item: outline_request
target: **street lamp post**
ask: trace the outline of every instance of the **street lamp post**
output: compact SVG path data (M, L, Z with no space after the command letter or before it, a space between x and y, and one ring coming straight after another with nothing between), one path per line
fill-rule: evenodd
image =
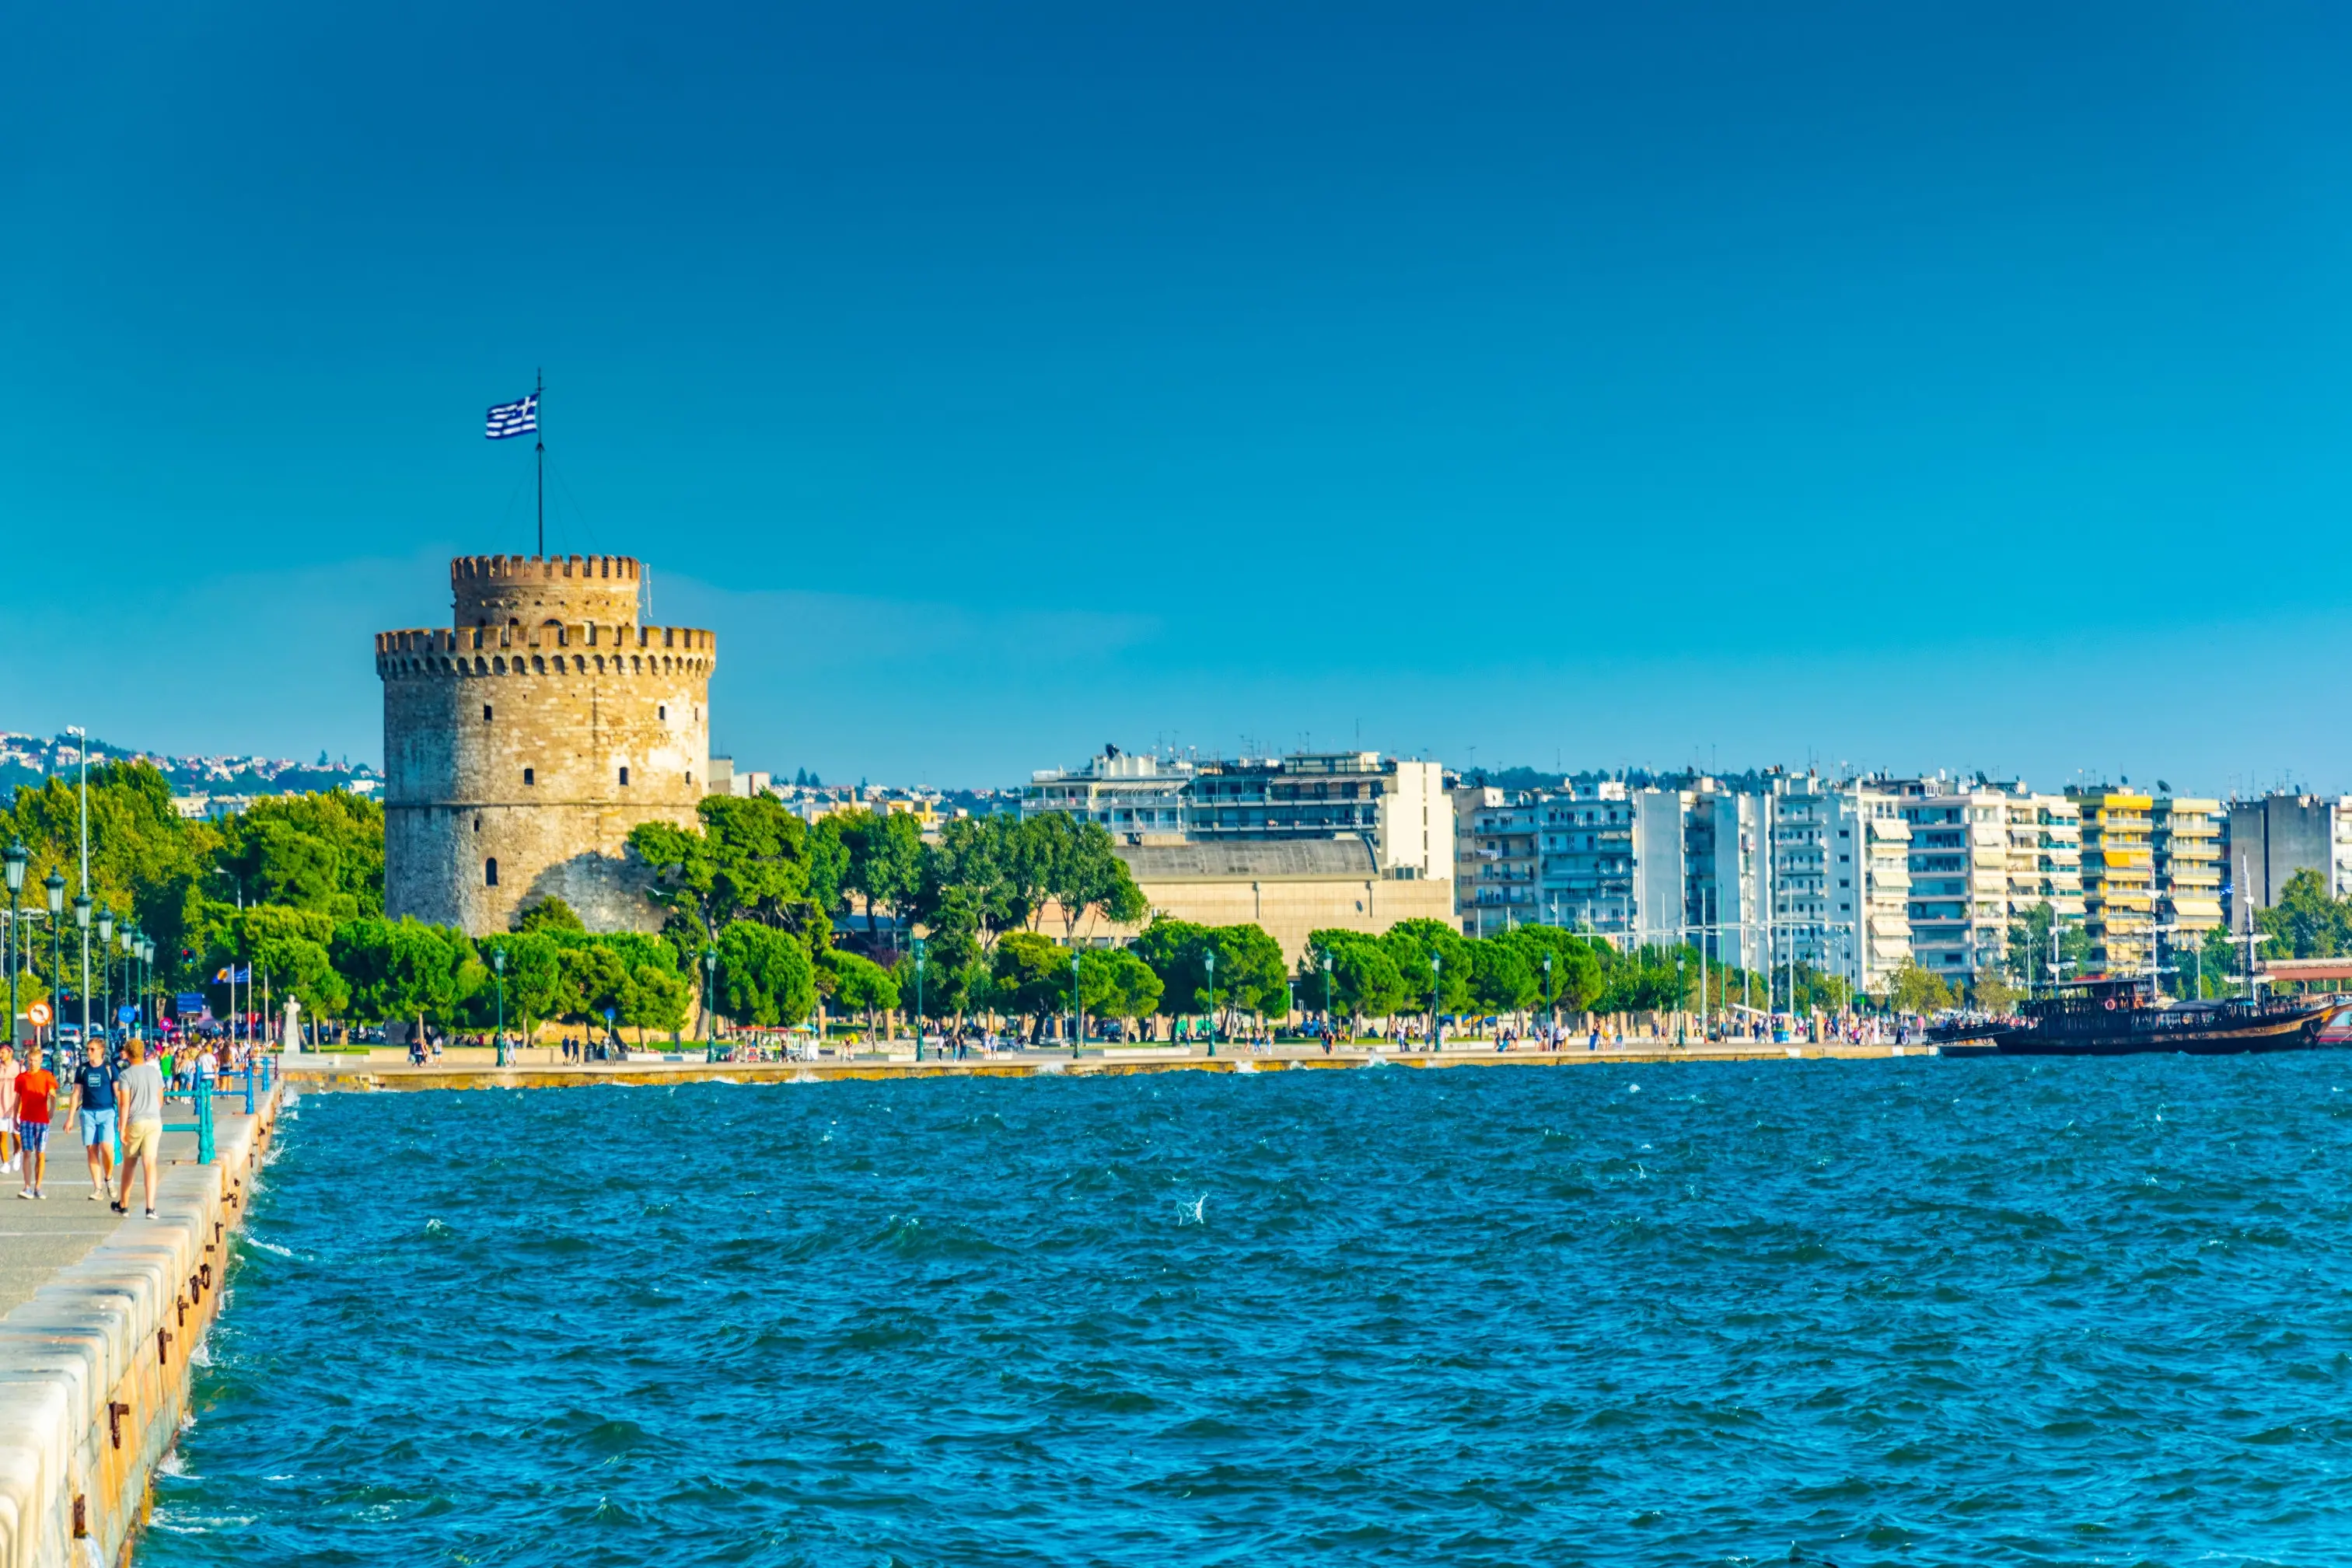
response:
M79 931L81 952L80 1003L82 1043L86 1046L89 1037L89 998L90 980L89 957L89 935L94 904L86 891L78 894L74 902L75 921Z
M1204 953L1203 957L1208 982L1209 1024L1208 1057L1214 1059L1216 1052L1216 1002L1214 983L1215 954L1213 949Z
M98 946L103 1000L100 1016L102 1031L110 1037L112 1015L112 974L110 951L113 939L115 921L110 907L101 906L97 913Z
M1547 1015L1547 1045L1553 1048L1558 1047L1557 1016L1552 989L1554 956L1548 950L1542 959L1545 1001Z
M1675 952L1677 988L1677 1046L1683 1046L1687 1044L1686 1031L1688 1017L1689 998L1685 988L1685 951L1679 946Z
M50 977L51 1043L55 1044L57 1029L62 1006L62 937L64 901L66 880L58 871L54 869L44 883L52 932L52 974Z
M507 1043L503 1022L503 976L507 966L508 955L503 946L493 951L492 961L497 990L497 1019L496 1030L497 1064L501 1070L508 1065Z
M18 910L21 891L29 853L19 838L13 841L0 858L0 863L5 863L5 883L9 897L9 925L6 946L6 958L9 974L9 1013L6 1030L6 1043L13 1047L16 1042L16 1019L18 1016L19 927Z
M1080 950L1074 946L1071 951L1072 1002L1071 1033L1070 1040L1072 1060L1076 1061L1080 1057L1083 1031L1083 1016L1080 988Z
M716 946L707 946L703 951L702 959L706 976L705 1012L706 1018L706 1060L715 1057L716 997L715 979L719 957Z
M1332 985L1333 956L1328 951L1321 956L1321 966L1324 981L1325 998L1324 1019L1327 1048L1332 1046L1333 1022L1331 988Z
M924 984L927 961L927 944L920 936L913 938L913 951L917 985L916 1033L916 1061L920 1063L924 1059L925 1035L925 992Z
M134 923L122 927L119 936L123 954L125 1000L125 1007L133 1016L126 1021L126 1031L140 1020L140 991L137 985L137 967L143 942L143 933Z
M145 1023L151 1034L160 1033L160 997L156 994L155 962L156 948L152 936L142 940L142 987L145 1010Z
M1430 1019L1429 1050L1433 1055L1440 1051L1440 1002L1442 963L1442 956L1433 953L1430 958L1433 984Z

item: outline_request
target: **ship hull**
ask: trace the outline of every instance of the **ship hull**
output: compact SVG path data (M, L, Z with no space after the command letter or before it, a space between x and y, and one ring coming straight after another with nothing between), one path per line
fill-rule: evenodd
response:
M2048 1031L2029 1028L2003 1030L1993 1041L2001 1054L2042 1056L2103 1056L2158 1053L2223 1055L2316 1050L2326 1012L2315 1012L2217 1022L2212 1025L2131 1030Z

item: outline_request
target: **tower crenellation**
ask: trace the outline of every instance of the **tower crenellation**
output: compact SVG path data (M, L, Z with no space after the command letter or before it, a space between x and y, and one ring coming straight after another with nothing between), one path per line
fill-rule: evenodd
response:
M649 820L692 825L709 779L708 682L715 664L715 636L707 629L641 624L642 567L635 557L467 556L451 561L452 625L377 632L374 660L385 690L386 912L463 927L477 935L506 930L519 909L545 896L562 896L593 929L654 929L660 912L644 896L649 873L625 849L629 830Z

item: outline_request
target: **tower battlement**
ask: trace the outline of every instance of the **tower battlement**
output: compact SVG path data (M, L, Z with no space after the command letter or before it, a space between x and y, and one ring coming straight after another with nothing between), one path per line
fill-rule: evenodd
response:
M709 629L640 624L641 562L629 556L481 556L452 560L453 625L377 632L374 661L384 692L387 914L459 925L477 936L506 930L518 909L543 896L563 897L593 930L656 929L661 913L644 896L650 873L626 849L629 831L655 820L692 827L709 780L708 687L717 653Z

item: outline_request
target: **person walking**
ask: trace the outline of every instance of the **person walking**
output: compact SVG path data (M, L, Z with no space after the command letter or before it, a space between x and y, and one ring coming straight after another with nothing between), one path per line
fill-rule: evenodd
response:
M113 1155L117 1134L116 1070L108 1062L104 1047L94 1039L86 1045L85 1059L76 1069L73 1085L79 1114L79 1124L91 1181L90 1202L104 1199L112 1180Z
M41 1051L36 1047L27 1051L26 1069L15 1077L16 1130L22 1152L24 1183L18 1197L26 1199L45 1198L46 1144L53 1103L58 1087L56 1079L44 1068Z
M163 1080L155 1063L145 1060L143 1043L134 1038L126 1046L127 1063L115 1084L121 1128L121 1155L119 1190L111 1206L116 1213L126 1213L132 1166L141 1167L144 1197L144 1218L156 1218L155 1197L158 1162L163 1134Z

